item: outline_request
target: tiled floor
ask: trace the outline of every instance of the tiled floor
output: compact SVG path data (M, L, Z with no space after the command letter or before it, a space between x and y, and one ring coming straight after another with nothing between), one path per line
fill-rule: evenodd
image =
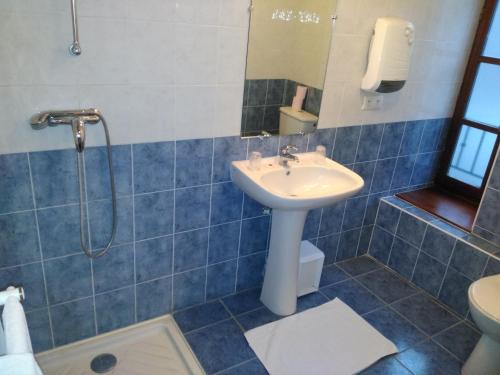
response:
M302 297L298 302L298 311L302 311L338 297L350 306L383 334L397 345L401 353L383 359L361 374L382 374L449 375L460 374L461 365L467 358L480 336L473 326L452 313L423 291L411 285L392 272L367 256L362 256L324 268L319 292ZM280 318L265 308L259 300L260 290L251 290L175 313L174 317L189 343L208 374L256 375L268 374L246 342L243 332Z

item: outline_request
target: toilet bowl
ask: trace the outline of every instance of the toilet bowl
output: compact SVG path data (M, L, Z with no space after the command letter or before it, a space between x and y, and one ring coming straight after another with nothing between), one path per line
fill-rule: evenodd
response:
M477 326L481 330L482 335L476 346L461 370L463 375L481 375L500 374L500 275L496 275L483 278L471 284L468 291L470 311L473 319Z

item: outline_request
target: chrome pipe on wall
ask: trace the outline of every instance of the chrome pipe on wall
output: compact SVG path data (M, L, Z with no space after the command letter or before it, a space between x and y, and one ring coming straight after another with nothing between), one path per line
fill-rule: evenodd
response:
M76 0L71 0L72 25L73 31L73 42L70 46L69 49L71 54L75 56L77 56L81 54L81 48L79 40L78 24L77 17L77 11Z

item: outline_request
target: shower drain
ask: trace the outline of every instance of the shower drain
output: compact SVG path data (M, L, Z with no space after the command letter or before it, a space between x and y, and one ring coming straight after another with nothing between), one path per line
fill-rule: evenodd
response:
M117 363L117 359L113 354L105 353L106 354L102 354L98 355L92 359L90 366L92 371L96 373L105 373L110 371L115 367Z

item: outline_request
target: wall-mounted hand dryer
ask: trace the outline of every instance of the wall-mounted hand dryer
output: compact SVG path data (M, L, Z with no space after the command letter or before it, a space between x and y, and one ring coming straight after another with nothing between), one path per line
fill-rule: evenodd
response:
M362 90L369 92L380 93L390 93L402 89L408 77L412 47L414 42L414 27L412 23L404 19L387 17L377 19L370 46L367 69L361 85Z

